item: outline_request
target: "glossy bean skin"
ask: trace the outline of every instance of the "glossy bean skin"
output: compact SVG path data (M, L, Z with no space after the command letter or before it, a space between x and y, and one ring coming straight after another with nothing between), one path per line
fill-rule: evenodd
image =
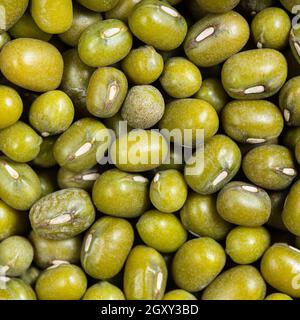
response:
M299 285L300 253L297 249L282 243L276 243L266 251L261 261L261 272L264 278L269 285L283 293L287 294L295 298L299 298L300 294Z
M290 296L282 293L274 293L269 295L264 299L267 300L293 300Z
M108 148L111 137L109 132L101 122L93 118L83 118L71 124L73 125L56 140L53 151L55 159L60 166L75 172L79 172L90 169L96 165L98 160L100 161L103 157Z
M87 286L87 280L85 275L83 271L78 266L64 263L63 264L54 266L49 268L42 272L36 283L35 288L36 293L39 300L80 300L84 294L86 290Z
M0 28L1 33L7 30L12 26L21 18L25 11L28 5L29 1L30 0L16 0L18 1L3 0L1 3L2 6L1 11L1 17L3 14L3 18L1 23Z
M86 28L102 19L102 18L101 14L91 11L85 8L74 3L73 4L73 15L72 24L70 28L69 28L64 32L59 34L60 39L67 44L73 47L77 46L79 41L79 39L82 33Z
M45 41L49 41L51 39L52 35L40 29L32 17L29 13L25 13L12 28L10 28L9 32L12 36L14 38L32 38L41 40Z
M180 222L174 214L163 213L156 210L151 210L146 212L140 217L136 227L140 236L145 244L163 253L175 252L182 245L183 245L187 238L187 233Z
M288 194L285 201L282 214L282 220L287 229L293 234L297 235L295 236L300 236L300 224L299 215L300 205L299 198L300 186L300 182L298 181L293 184L293 185Z
M136 84L143 85L150 84L157 80L163 71L164 66L164 62L162 56L151 46L142 46L138 48L131 50L127 57L122 61L122 69L125 73L128 78Z
M165 261L161 255L154 249L143 245L140 245L133 248L130 253L125 266L124 277L124 291L125 295L128 300L161 300L164 295L168 273Z
M197 154L194 154L192 161L185 166L185 178L188 185L196 192L200 194L212 194L219 190L235 176L241 164L241 153L237 145L229 138L223 135L216 135L210 139L204 147L204 159L206 159L203 164L202 151Z
M40 270L37 268L33 266L32 266L26 270L21 276L21 280L22 280L27 284L31 286L33 286L35 283L40 274Z
M100 219L91 227L87 233L86 233L81 252L81 264L87 274L88 274L94 278L103 280L112 278L113 277L120 272L130 251L133 244L134 236L133 230L129 222L123 219L110 217L105 217Z
M164 137L158 132L146 130L136 130L130 132L126 135L120 137L114 141L111 147L110 152L111 159L118 169L129 172L142 172L151 170L160 166L166 158L168 154L168 145ZM141 154L136 154L136 148L140 148L142 145L143 147Z
M17 277L24 273L30 266L32 262L34 253L33 248L29 241L25 238L20 236L12 236L7 238L0 243L0 264L2 271L4 268L4 275L11 277Z
M35 293L31 286L27 284L22 280L17 278L8 278L8 276L5 280L5 284L6 284L4 288L0 287L0 299L3 300L37 300L36 294Z
M273 191L268 193L271 200L271 214L269 219L267 223L269 225L280 230L286 230L286 228L282 220L282 214L284 206L285 201L287 196L287 191Z
M217 199L217 209L222 218L227 221L241 226L254 227L260 226L267 222L270 216L271 210L271 201L266 191L253 185L242 182L230 182L219 192Z
M239 226L233 229L228 235L226 239L226 252L231 258L235 262L239 264L250 264L258 260L264 253L270 245L271 240L270 233L263 227L256 227L252 228Z
M149 180L141 175L136 175L121 171L117 169L113 169L107 171L101 175L96 181L93 188L93 194L92 192L93 201L98 210L106 214L113 216L127 218L132 218L137 217L144 213L149 207L150 203L148 191Z
M219 276L207 287L202 296L202 300L263 300L265 296L266 292L266 285L263 278L260 274L257 269L252 266L236 266L226 271Z
M42 31L52 34L62 33L66 31L71 27L73 19L73 9L71 0L31 0L31 14L36 23Z
M170 169L159 172L155 175L151 183L150 188L150 199L153 205L160 211L169 213L177 211L181 209L185 202L188 194L188 190L184 178L180 172L175 170ZM170 188L170 190L167 189Z
M286 82L286 83L283 87L280 92L279 101L279 105L283 113L284 117L285 120L288 125L297 126L300 124L300 107L298 103L298 96L300 93L298 85L299 85L300 81L300 77L295 77Z
M299 64L300 60L300 34L299 29L297 29L293 27L291 30L289 38L289 42L293 55Z
M100 282L95 284L88 288L83 297L82 296L82 300L125 300L125 298L123 292L117 287L113 285L106 281L102 281Z
M184 205L180 212L180 217L183 225L191 234L199 236L210 237L216 240L221 240L225 238L231 228L231 224L226 221L221 217L217 211L216 204L216 195L201 195L194 192L190 192Z
M249 100L266 98L271 96L278 92L285 82L287 77L287 62L283 55L278 51L271 49L258 49L256 50L250 50L238 53L229 58L224 64L222 70L222 82L225 89L230 96L235 99L245 99ZM240 64L244 66L244 68L239 68ZM276 79L274 76L276 73Z
M225 106L228 101L228 96L223 87L220 80L216 78L208 78L203 80L202 84L199 90L195 95L195 98L204 100L212 105L219 114L221 110L224 106Z
M168 3L156 0L148 0L139 3L135 6L128 19L129 26L134 35L142 41L149 45L151 45L157 49L166 51L174 49L181 45L187 32L187 25L185 20L175 8L168 4ZM149 16L147 20L143 18L145 15Z
M87 0L78 0L79 3L89 9L98 12L104 12L110 10L116 6L118 2L118 0L107 0L103 1Z
M181 289L176 289L178 290L172 290L168 292L164 295L163 300L197 300L197 298L193 295L190 293L186 291Z
M53 90L43 94L38 97L33 103L30 108L29 115L29 122L43 137L47 137L51 135L55 135L61 133L65 131L69 128L73 121L74 117L74 108L72 100L61 90Z
M243 170L248 179L253 183L260 187L272 190L283 190L292 183L297 174L293 156L289 149L279 145L272 144L270 145L260 146L253 149L247 153L243 160Z
M53 153L53 149L56 139L56 137L46 137L48 138L44 138L40 146L40 150L38 154L33 160L33 162L36 166L44 168L49 168L54 167L57 163L54 157Z
M248 143L262 143L276 138L281 134L284 124L282 115L279 109L273 104L264 100L257 101L245 100L236 100L227 104L222 111L222 123L226 133L237 142Z
M18 121L23 111L23 103L21 98L17 91L10 87L1 85L0 88L0 103L1 101L0 108L1 114L0 125L0 129L3 129L8 127L12 125Z
M300 131L299 127L292 127L285 131L283 137L283 145L291 149L294 149L296 145L300 135Z
M13 125L1 131L0 136L0 148L3 153L8 157L14 161L23 163L28 162L36 158L40 150L40 146L42 142L42 138L29 126L25 122L18 121Z
M64 261L71 263L78 263L80 260L80 252L82 241L80 236L63 240L52 240L41 237L35 232L31 230L29 237L32 244L35 252L34 259L35 264L42 269L48 268L49 267L59 260Z
M79 57L78 53L76 49L71 49L63 52L64 68L61 85L61 89L71 98L75 107L76 114L82 116L86 116L88 113L86 106L86 101L87 89L89 82L90 78L94 71L94 68L88 66L81 61Z
M221 13L229 11L233 9L239 2L238 0L227 0L223 1L218 0L211 2L210 2L203 0L196 0L197 3L201 9L211 13Z
M251 26L252 35L256 43L258 48L270 48L274 49L281 50L288 44L289 34L291 28L291 24L290 19L288 15L283 9L271 7L263 10L256 15L253 20Z
M108 19L117 19L127 22L129 16L137 3L141 2L143 0L119 0L116 6L115 6L110 10L105 12L105 18Z
M23 164L14 162L5 158L1 157L0 160L0 196L3 201L7 204L14 209L23 211L27 210L40 198L41 192L41 186L39 178L34 170L27 164Z
M132 36L126 25L121 21L114 19L97 22L91 25L81 34L78 45L78 52L82 61L89 66L94 67L103 67L108 66L121 60L128 54L132 46Z
M193 95L200 89L202 82L202 78L200 70L192 63L187 59L179 57L169 58L165 64L164 70L162 76L160 77L160 81L163 88L171 97L178 98L185 98L189 97Z
M41 40L21 38L9 42L0 52L0 67L1 71L6 78L17 85L26 89L39 92L43 92L56 89L60 84L63 72L63 60L61 55L57 49L52 45ZM29 61L25 58L29 56L32 58Z
M190 292L196 292L205 288L222 270L225 264L226 257L223 248L213 239L207 237L203 237L198 239L189 240L177 251L173 260L172 266L173 278L178 287L179 287ZM189 270L188 274L185 270Z
M91 77L88 85L86 101L88 111L95 116L101 118L109 118L115 115L119 111L126 96L128 87L128 83L126 78L122 71L111 67L107 67L103 68L100 68L95 71Z
M4 202L0 199L0 241L1 241L11 236L16 235L24 234L27 231L28 227L28 221L26 215L24 215L24 213L14 209L10 207Z
M189 98L185 99L177 99L170 102L167 106L164 114L159 124L160 129L165 129L171 131L175 129L179 130L178 135L170 138L176 143L183 144L190 147L196 145L197 141L197 129L203 129L204 140L207 140L215 135L219 127L219 120L215 109L207 102L200 99ZM185 141L180 141L185 129L191 129L192 137L185 138Z
M249 26L246 20L239 14L233 11L226 13L213 15L209 15L200 20L190 29L184 44L184 50L189 59L197 65L201 67L208 67L216 65L224 61L232 55L240 51L244 46L248 40L250 33ZM225 37L227 42L225 42Z

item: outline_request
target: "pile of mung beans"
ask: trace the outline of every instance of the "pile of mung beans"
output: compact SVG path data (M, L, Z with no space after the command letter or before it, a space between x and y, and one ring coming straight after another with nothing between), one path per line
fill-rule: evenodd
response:
M291 300L300 297L300 0L47 0L0 0L0 300Z

